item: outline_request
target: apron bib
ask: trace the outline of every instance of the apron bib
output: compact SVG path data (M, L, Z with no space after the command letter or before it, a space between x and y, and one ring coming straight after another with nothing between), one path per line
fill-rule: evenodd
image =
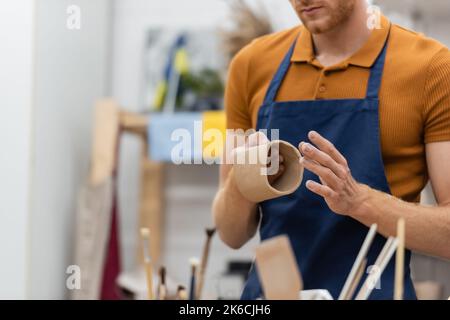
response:
M302 141L308 141L307 133L313 129L332 142L347 160L353 176L359 182L386 193L391 193L385 174L380 144L379 123L379 93L385 61L388 39L371 70L365 99L314 100L275 102L276 96L290 65L295 43L290 48L269 86L264 102L258 113L257 130L267 129L270 138L270 129L279 129L279 138L296 146ZM328 207L323 198L306 189L304 182L293 194L260 203L261 220L260 237L262 241L283 234L289 236L303 279L304 289L326 289L337 299L367 233L369 228L351 218L333 213ZM369 299L393 299L395 259L391 259ZM256 264L251 269L241 298L246 300L260 298L263 294L257 273ZM405 257L404 299L417 299L411 279L409 266L411 253L407 250ZM367 256L369 266L373 265L387 238L377 234ZM318 176L305 169L303 181L311 180L320 182ZM361 281L360 286L368 275L367 271Z

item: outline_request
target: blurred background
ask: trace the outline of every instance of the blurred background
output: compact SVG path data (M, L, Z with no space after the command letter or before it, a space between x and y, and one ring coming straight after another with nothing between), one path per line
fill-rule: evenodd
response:
M140 298L145 295L145 280L141 263L140 226L150 227L152 256L155 266L166 266L169 286L188 285L190 272L189 258L201 256L206 237L205 228L212 227L211 204L218 186L218 165L177 165L170 163L170 146L164 144L165 138L170 137L169 127L197 119L223 126L222 98L228 63L236 52L255 37L295 25L299 23L288 1L270 0L227 1L223 0L5 0L0 7L0 73L2 122L0 135L0 299ZM258 238L236 252L228 248L215 236L212 241L202 298L238 298ZM373 0L392 21L426 34L450 46L450 3L446 0ZM413 276L425 298L443 298L450 296L450 266L448 262L415 254L413 260ZM80 266L82 288L74 291L70 284L73 265ZM427 188L421 200L425 203L433 203L433 194ZM193 157L202 157L201 149L194 150Z

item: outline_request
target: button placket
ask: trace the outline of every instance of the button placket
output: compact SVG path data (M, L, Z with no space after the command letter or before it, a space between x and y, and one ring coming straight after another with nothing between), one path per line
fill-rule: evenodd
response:
M322 99L324 98L324 94L326 91L326 84L324 80L324 79L326 76L326 71L324 70L323 69L320 75L319 82L317 90L316 98L318 99Z

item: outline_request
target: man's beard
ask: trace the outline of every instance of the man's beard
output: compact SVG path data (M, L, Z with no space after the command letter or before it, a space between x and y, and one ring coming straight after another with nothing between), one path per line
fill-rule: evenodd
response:
M302 22L309 31L314 34L320 34L328 32L333 29L347 21L351 15L354 10L355 5L354 1L348 0L339 0L336 8L331 8L327 6L323 6L322 10L326 10L326 15L324 15L325 19L311 19L306 17L302 17L301 13L299 11L298 14ZM308 4L309 0L305 3Z

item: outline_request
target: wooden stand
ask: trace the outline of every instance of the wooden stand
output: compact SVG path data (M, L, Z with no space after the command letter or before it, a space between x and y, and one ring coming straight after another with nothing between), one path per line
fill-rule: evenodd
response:
M150 241L151 245L150 249L153 260L157 265L161 254L162 238L162 230L164 225L163 216L163 208L164 198L163 193L164 167L163 163L151 161L148 156L148 142L147 135L148 117L127 111L120 111L120 123L121 131L133 134L139 137L142 143L142 150L140 164L140 175L141 179L140 183L139 228L147 228L151 230ZM138 246L137 251L138 263L143 264L140 252L142 252L141 241L138 241Z
M93 185L98 185L112 175L117 166L117 149L119 142L121 133L129 133L138 137L142 143L140 165L140 188L139 223L138 230L145 228L152 230L150 238L151 248L150 247L151 254L155 262L159 260L161 249L161 231L163 228L163 176L164 164L151 161L148 156L148 149L147 129L149 117L144 115L122 110L113 99L101 99L96 103L95 112L95 127L92 157L92 169L90 175L90 180ZM142 241L137 241L138 244L136 254L137 260L139 264L143 265L142 253ZM137 231L137 235L136 239L139 240Z

